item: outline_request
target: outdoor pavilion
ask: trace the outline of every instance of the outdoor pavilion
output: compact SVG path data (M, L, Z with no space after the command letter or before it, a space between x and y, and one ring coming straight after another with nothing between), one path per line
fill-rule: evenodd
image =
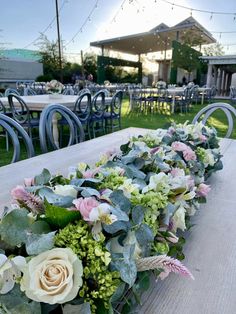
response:
M193 40L194 38L198 39L201 45L211 44L215 42L215 40L210 33L191 16L174 26L170 27L163 23L160 24L154 28L147 32L141 33L120 37L103 40L92 42L89 44L92 46L101 48L101 56L98 56L98 82L101 83L105 80L105 65L111 65L118 66L116 65L138 67L139 71L139 80L141 83L142 75L142 65L140 61L140 55L152 52L163 52L164 56L162 66L159 66L159 75L163 80L167 81L170 70L171 62L166 57L167 50L173 49L173 42L177 42L181 44L184 44L186 40L186 33ZM139 56L138 57L138 62L134 62L106 57L104 55L104 51L105 49Z
M236 55L226 55L222 56L207 56L201 57L201 59L208 63L207 82L207 86L209 87L216 86L218 95L223 96L228 96L229 94L230 86L232 85L236 86L235 82L232 81L232 76L236 77L235 76L234 73L236 73Z

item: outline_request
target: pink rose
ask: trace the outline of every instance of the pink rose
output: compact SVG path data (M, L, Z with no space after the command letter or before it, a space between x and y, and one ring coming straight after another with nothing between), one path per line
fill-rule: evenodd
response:
M192 149L188 147L187 149L183 151L183 156L186 161L192 160L196 160L196 158L197 158L195 153Z
M28 195L29 193L27 192L23 186L18 185L17 187L16 185L16 187L12 189L11 194L13 198L13 199L21 201L24 201L28 199Z
M203 183L199 184L198 188L196 192L197 192L197 196L202 197L206 197L210 190L211 190L210 186Z
M178 151L183 151L187 149L188 147L187 145L181 142L176 142L178 141L174 142L173 142L171 146L173 150Z
M89 197L87 198L79 198L73 201L73 203L75 206L77 210L79 210L82 216L85 221L90 221L89 217L90 213L91 212L93 208L97 207L100 203L93 197Z

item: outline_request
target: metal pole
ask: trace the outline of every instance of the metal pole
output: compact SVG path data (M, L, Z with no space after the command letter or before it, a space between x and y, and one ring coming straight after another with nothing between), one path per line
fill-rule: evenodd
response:
M59 23L59 17L58 4L58 0L55 0L56 8L56 13L57 29L58 45L59 57L59 61L60 75L60 79L62 83L63 81L62 63L61 48L61 46L60 32Z

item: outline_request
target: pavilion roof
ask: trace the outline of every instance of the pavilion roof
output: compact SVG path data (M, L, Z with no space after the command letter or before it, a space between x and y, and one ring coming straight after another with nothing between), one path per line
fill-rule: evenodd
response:
M117 51L125 53L136 54L143 54L171 49L171 44L173 40L177 40L181 43L184 43L186 36L186 31L191 32L191 37L195 37L200 36L201 38L202 44L210 44L216 42L210 32L208 31L201 25L192 17L190 17L180 22L174 26L170 27L163 23L159 24L154 28L147 32L140 33L126 36L113 38L99 41L91 42L90 45L96 47Z

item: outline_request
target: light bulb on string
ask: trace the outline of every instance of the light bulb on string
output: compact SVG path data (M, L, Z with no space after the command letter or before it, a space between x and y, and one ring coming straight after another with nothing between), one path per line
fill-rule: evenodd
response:
M235 22L236 18L236 14L234 14L234 17L233 19Z
M213 13L211 13L210 18L211 21L213 17Z

